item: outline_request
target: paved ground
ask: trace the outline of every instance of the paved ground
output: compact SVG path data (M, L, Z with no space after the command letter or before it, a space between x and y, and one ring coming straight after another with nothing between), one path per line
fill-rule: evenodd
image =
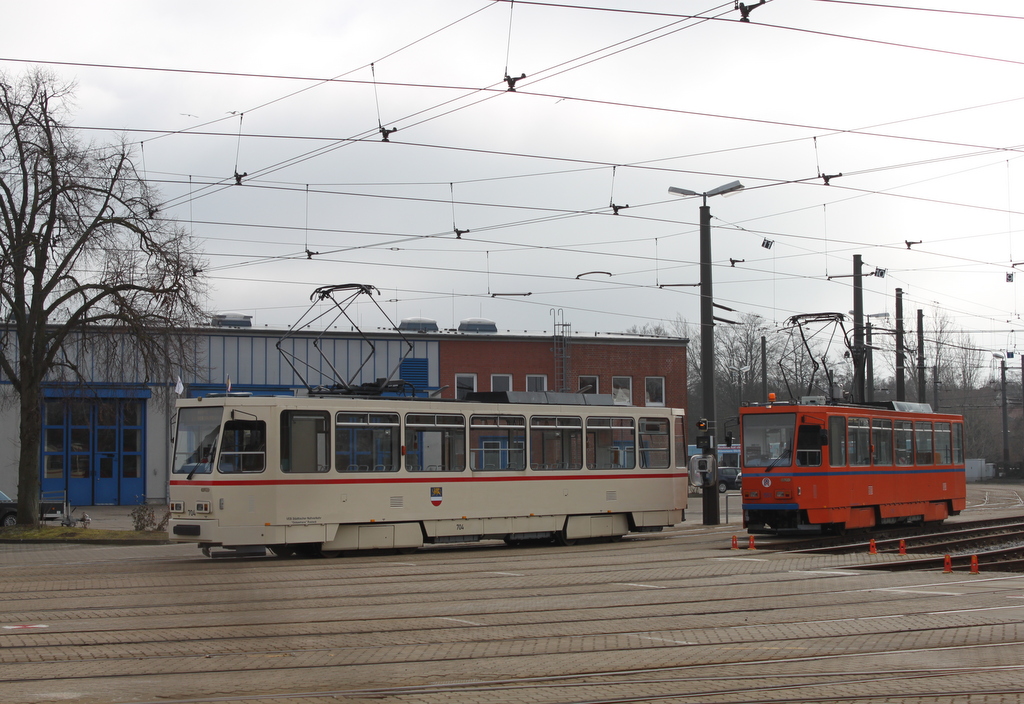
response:
M472 703L695 702L1024 702L1024 574L881 572L857 568L901 558L888 555L815 556L728 549L736 525L704 526L692 520L667 533L565 547L462 546L424 549L411 555L372 554L336 559L207 559L192 546L0 545L0 700L7 704L54 702L358 702ZM972 486L965 519L1024 514L1023 486ZM123 509L96 509L93 526L115 526L128 515Z

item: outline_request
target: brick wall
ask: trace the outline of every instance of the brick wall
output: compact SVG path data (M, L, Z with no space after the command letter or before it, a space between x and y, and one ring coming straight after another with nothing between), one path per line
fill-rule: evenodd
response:
M632 377L633 405L645 406L645 380L648 376L665 378L665 406L686 408L686 344L682 341L668 341L645 338L602 340L571 338L568 346L570 361L567 382L570 392L579 389L579 375L599 376L599 393L612 393L612 376ZM440 396L447 398L455 398L455 374L477 374L477 391L490 391L491 374L512 374L513 391L526 391L526 375L546 374L548 390L555 390L555 364L552 338L507 338L453 336L439 342L440 384L449 386Z

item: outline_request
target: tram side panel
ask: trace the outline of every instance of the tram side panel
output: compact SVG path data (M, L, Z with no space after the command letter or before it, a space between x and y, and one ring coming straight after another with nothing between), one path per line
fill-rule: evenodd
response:
M851 407L803 407L792 403L743 410L744 522L751 531L815 529L822 527L866 528L881 524L914 521L940 521L964 508L966 495L961 417L927 413L912 414Z
M229 437L240 433L278 427L277 408L249 403L242 409L223 410L224 433L216 472L213 465L214 444L203 440L208 428L194 430L190 457L178 456L172 474L172 503L171 536L174 540L229 545L324 543L324 549L352 549L358 547L416 547L426 540L472 540L488 536L555 532L567 527L567 538L622 534L633 528L641 529L673 525L681 520L686 498L685 476L670 468L660 472L645 470L550 472L434 472L338 472L330 469L330 426L314 413L301 413L295 424L306 438L293 452L298 436L265 432L262 463L243 441ZM427 441L417 460L419 467L443 465L443 449L434 441ZM212 414L215 407L209 404L201 413ZM248 464L243 471L232 472L233 467Z

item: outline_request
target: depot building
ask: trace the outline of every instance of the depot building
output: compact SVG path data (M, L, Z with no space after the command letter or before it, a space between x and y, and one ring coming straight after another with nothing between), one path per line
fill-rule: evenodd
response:
M572 334L567 325L557 326L557 334L501 332L492 320L467 319L454 329L440 329L435 321L420 318L404 319L397 329L372 331L308 331L298 334L252 326L250 315L215 315L210 326L196 330L201 373L180 380L106 379L83 385L54 384L44 387L43 429L38 462L43 493L65 491L72 506L157 504L165 503L173 440L174 399L229 391L265 395L306 396L310 388L364 384L383 379L403 379L406 395L457 400L474 391L563 391L610 395L620 405L686 407L686 339L606 333ZM0 490L14 497L18 488L19 420L17 403L0 406Z

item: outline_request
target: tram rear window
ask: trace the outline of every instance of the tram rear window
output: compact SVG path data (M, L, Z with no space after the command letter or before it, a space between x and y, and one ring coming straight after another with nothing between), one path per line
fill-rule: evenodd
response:
M337 472L391 472L398 471L400 467L400 442L399 415L386 413L354 414L337 413L336 417L335 440L335 461Z
M668 418L641 418L639 426L639 450L640 464L641 468L657 468L661 469L670 467L670 454L669 445L670 441L669 422Z

